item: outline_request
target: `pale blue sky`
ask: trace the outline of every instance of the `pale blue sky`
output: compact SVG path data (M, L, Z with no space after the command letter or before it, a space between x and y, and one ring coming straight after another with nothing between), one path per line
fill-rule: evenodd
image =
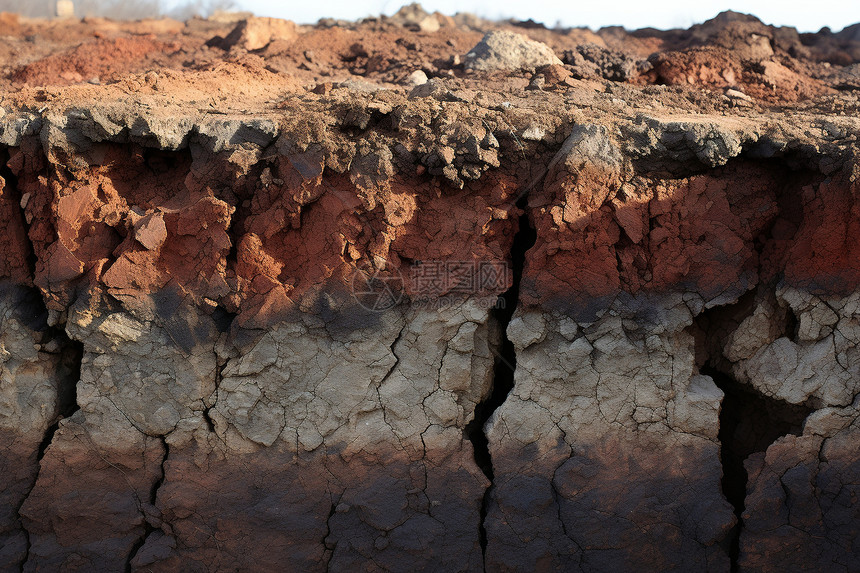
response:
M798 2L794 1L752 0L737 2L703 0L671 0L660 2L649 0L604 1L594 0L585 2L549 0L426 0L421 4L429 11L437 10L444 13L471 12L490 18L516 17L522 19L532 18L551 26L560 21L564 26L587 26L595 29L607 25L622 25L630 29L649 26L660 28L686 27L710 18L721 11L731 9L754 14L767 23L792 26L802 31L816 31L825 25L836 31L846 26L860 21L860 4L855 0L823 0ZM351 20L382 13L391 14L404 4L403 0L302 0L298 1L254 0L238 0L240 7L258 14L289 19L302 23L312 23L324 16Z

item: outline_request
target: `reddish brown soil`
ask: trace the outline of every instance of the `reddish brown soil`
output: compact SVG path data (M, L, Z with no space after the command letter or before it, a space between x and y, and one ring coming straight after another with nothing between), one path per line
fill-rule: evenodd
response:
M615 296L618 292L665 291L700 292L707 300L760 282L769 283L783 276L788 283L817 292L851 293L860 279L860 227L857 220L857 184L844 176L822 182L822 176L738 162L704 175L674 180L638 181L636 196L624 200L603 196L615 187L609 175L598 172L566 189L563 185L552 186L530 198L539 239L527 262L525 298L527 302L587 308L589 304ZM585 189L603 189L603 194L588 196Z
M14 82L33 85L67 85L85 82L100 82L103 77L108 81L122 76L133 66L150 62L149 56L154 53L171 54L179 49L179 43L166 44L157 41L151 36L108 39L98 39L44 58L17 69L12 76Z
M119 23L105 20L39 21L3 16L8 37L0 71L0 105L41 114L83 109L135 115L145 113L167 123L183 118L269 116L297 147L273 162L240 149L215 155L194 167L191 154L145 150L135 145L112 146L89 165L76 167L75 158L46 157L33 139L9 151L8 167L18 180L14 197L0 189L7 235L14 238L5 253L5 275L27 277L29 247L22 234L26 228L36 256L34 279L55 311L64 310L81 282L98 281L116 295L158 291L170 284L241 315L242 323L282 311L303 294L330 280L346 285L356 267L384 260L388 272L402 271L418 260L506 260L517 227L515 199L531 190L572 125L599 119L606 125L657 112L736 116L741 124L793 109L799 112L851 113L852 66L860 57L853 35L799 35L739 14L726 14L686 31L564 30L439 16L437 31L424 32L395 18L370 19L353 25L298 27L256 20L252 43L243 37L241 24L202 20ZM626 186L642 196L612 196L623 182L591 165L572 178L538 184L528 201L539 239L527 262L524 297L533 303L562 299L601 300L623 291L690 289L713 295L785 272L792 282L835 289L857 281L856 181L844 170L832 181L738 161L713 172L689 176L646 172ZM463 58L488 29L505 28L546 43L567 63L532 71L471 72L463 67ZM416 69L444 83L426 84L433 97L414 97L407 79ZM758 242L772 227L793 240ZM375 165L379 148L399 155ZM29 224L24 228L15 203L21 203ZM799 213L787 204L808 196ZM540 127L541 136L527 136L531 126Z
M582 45L593 44L609 51L611 57L626 57L645 63L627 81L637 84L662 83L698 89L735 88L768 103L796 102L834 91L826 78L835 66L846 66L860 61L860 44L847 29L845 34L798 34L792 29L768 27L753 18L737 14L723 15L689 30L626 32L618 28L607 28L596 33L583 29L551 30L537 26L493 23L477 19L438 17L441 27L436 32L422 32L388 17L334 27L302 26L296 38L275 39L254 53L267 71L292 78L309 89L327 81L339 81L357 76L374 83L401 83L417 68L431 76L469 78L460 61L488 29L503 27L548 44L559 56ZM59 86L99 81L111 85L135 74L176 70L191 90L201 79L194 71L216 72L218 62L236 62L246 53L241 44L229 48L217 40L228 37L235 24L197 19L184 23L169 20L123 23L100 19L77 21L45 21L21 19L14 15L3 14L4 45L0 49L0 88L9 93L34 87ZM485 88L504 89L504 84L485 84Z

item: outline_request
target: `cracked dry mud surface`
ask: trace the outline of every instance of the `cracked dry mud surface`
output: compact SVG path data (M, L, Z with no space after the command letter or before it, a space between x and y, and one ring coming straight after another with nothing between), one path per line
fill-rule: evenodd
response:
M857 29L806 35L730 12L684 31L549 30L537 25L428 14L413 6L392 17L304 26L274 20L36 21L0 13L0 441L0 571L856 571L860 556L860 180L860 36Z

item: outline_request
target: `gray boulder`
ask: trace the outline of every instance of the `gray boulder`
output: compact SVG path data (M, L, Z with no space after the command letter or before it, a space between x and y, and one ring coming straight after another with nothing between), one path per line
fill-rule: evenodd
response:
M522 35L506 31L498 30L487 33L477 45L465 56L464 67L468 69L486 72L501 71L534 70L543 66L557 64L562 64L561 60L555 55L551 48L540 42L534 41Z

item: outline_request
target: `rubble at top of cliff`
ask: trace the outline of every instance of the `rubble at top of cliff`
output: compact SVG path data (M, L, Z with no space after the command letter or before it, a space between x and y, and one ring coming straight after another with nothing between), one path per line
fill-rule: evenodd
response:
M326 168L366 182L380 176L355 173L380 146L389 149L379 158L382 175L418 165L430 175L458 188L506 160L513 162L546 148L559 148L571 124L591 122L616 127L641 167L676 172L721 164L744 149L772 147L775 154L850 139L858 107L860 43L855 25L840 32L798 33L795 29L768 26L752 16L727 11L688 30L548 28L533 22L491 22L466 14L428 13L415 3L394 14L352 22L322 20L315 25L297 25L290 21L226 13L181 22L168 19L125 22L96 18L40 20L2 14L4 42L0 49L0 144L17 147L24 136L40 135L47 145L78 152L100 141L127 142L168 150L182 149L194 141L215 152L245 142L264 148L280 137L299 153L320 146ZM682 116L683 125L666 121L670 115Z
M463 13L453 17L425 11L415 3L392 15L351 22L322 20L315 25L297 25L291 21L220 12L208 19L115 21L100 18L39 20L4 12L0 18L4 41L0 53L0 114L8 115L22 109L40 113L77 107L180 105L188 113L272 112L293 102L331 101L342 91L358 97L385 92L394 96L410 92L417 75L439 81L449 101L464 101L488 108L506 101L514 107L528 106L529 99L541 99L551 105L562 106L566 95L609 107L615 98L634 108L681 107L697 111L742 114L787 108L854 109L860 62L860 34L856 25L839 32L800 33L794 28L768 26L753 16L728 11L687 30L622 29L550 28L531 22L492 22Z

